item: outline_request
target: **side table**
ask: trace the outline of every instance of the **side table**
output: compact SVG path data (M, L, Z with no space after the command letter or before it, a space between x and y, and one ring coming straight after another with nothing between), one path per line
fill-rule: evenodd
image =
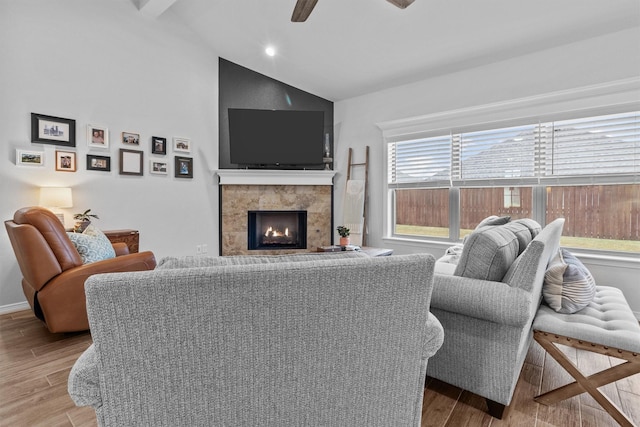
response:
M139 231L131 229L120 229L118 230L103 230L103 232L112 243L122 242L127 244L130 253L135 253L139 252Z

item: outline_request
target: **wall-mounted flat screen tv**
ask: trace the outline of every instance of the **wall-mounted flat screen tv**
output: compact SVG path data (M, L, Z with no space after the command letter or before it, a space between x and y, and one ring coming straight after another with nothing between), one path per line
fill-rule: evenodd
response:
M229 119L230 157L231 163L249 167L300 167L323 164L324 111L318 111L241 109L229 108L228 111Z

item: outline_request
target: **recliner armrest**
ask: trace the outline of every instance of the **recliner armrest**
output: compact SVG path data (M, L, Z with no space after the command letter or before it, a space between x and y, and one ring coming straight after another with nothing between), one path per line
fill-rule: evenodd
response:
M130 252L127 244L123 242L115 242L117 243L112 243L116 256L116 257L130 254Z
M155 255L149 251L120 256L105 260L87 264L65 271L54 278L41 288L38 295L41 302L41 307L48 329L52 332L69 331L63 315L59 316L60 308L54 305L50 306L44 302L48 293L56 294L60 297L66 294L70 296L84 293L84 284L88 277L96 274L117 272L153 270L156 265ZM74 330L80 331L89 329L89 324L86 315L86 307L77 307L75 312L68 311L68 315L74 317L76 324ZM79 317L82 312L84 317Z

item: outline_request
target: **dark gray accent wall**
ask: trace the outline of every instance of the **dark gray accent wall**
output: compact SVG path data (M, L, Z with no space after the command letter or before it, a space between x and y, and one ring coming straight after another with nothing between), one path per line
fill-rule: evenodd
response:
M219 169L237 169L238 165L230 163L228 108L242 108L280 110L311 110L324 111L325 133L329 133L333 152L333 132L334 110L333 102L306 92L219 57ZM321 164L316 169L324 169Z

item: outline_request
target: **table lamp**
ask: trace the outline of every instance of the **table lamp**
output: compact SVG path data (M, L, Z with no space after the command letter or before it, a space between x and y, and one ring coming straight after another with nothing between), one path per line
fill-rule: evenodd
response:
M59 218L64 226L64 213L58 211L61 208L69 208L73 206L72 199L72 193L71 188L53 187L42 187L40 190L40 198L39 205L49 209Z

